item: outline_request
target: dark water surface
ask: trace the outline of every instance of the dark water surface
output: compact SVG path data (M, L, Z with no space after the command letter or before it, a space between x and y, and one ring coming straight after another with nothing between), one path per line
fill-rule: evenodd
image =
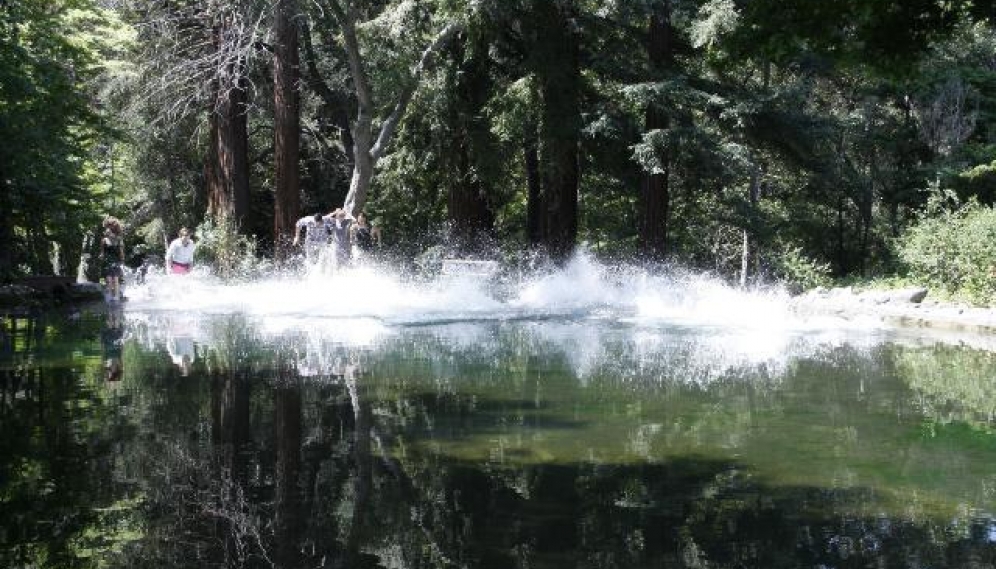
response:
M964 346L907 341L888 333L780 334L581 317L384 324L373 320L260 319L96 309L75 314L3 319L0 399L0 567L391 567L543 568L740 567L992 567L996 560L996 386L996 355Z

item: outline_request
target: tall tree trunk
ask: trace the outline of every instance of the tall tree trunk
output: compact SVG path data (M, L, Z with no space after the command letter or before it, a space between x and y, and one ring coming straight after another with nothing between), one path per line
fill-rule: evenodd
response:
M751 279L756 278L758 270L759 256L756 235L757 222L756 217L760 195L760 187L764 172L762 167L757 166L753 168L748 192L749 216L746 227L743 231L742 256L741 260L740 287L746 287Z
M523 156L527 187L527 234L528 242L533 245L539 245L542 241L540 214L541 185L538 146L538 130L534 120L527 125L523 147Z
M761 189L766 172L766 166L760 158L753 158L751 162L751 176L748 191L748 209L746 226L743 231L743 236L740 281L740 287L746 287L749 281L757 280L760 266L760 248L758 243L759 225L759 203L761 195ZM771 67L770 62L765 62L763 66L762 88L764 93L768 92L770 87Z
M849 272L850 266L847 251L846 232L847 234L846 213L846 205L845 198L839 196L836 203L835 250L839 274L845 274Z
M534 6L535 23L538 27L536 52L533 56L538 80L541 105L539 131L539 154L541 182L539 204L540 244L556 262L563 262L573 253L577 236L578 214L580 115L580 76L578 42L573 29L572 16L567 5L541 0L537 0Z
M0 282L5 282L13 276L14 266L14 249L11 245L13 241L13 221L10 187L0 166L0 242L5 244L0 250Z
M866 274L868 260L870 253L871 230L874 222L875 183L878 175L877 158L877 149L873 139L874 117L876 110L874 99L865 100L865 136L871 146L868 152L867 177L866 183L862 185L858 202L860 230L859 255L859 269L862 276Z
M640 206L638 229L639 247L644 256L651 260L659 261L664 259L667 253L668 231L670 204L670 151L666 149L663 156L658 157L663 169L659 172L644 172L641 181ZM671 25L671 0L666 0L662 3L655 3L648 26L647 47L648 56L652 70L655 75L663 75L672 69L674 61L673 46L674 42L673 29ZM654 101L647 105L645 116L645 128L647 132L667 129L670 123L667 111Z
M300 108L297 84L300 77L297 27L294 19L298 13L297 0L279 0L275 13L274 28L276 39L274 63L274 129L275 175L274 220L273 232L275 252L278 259L283 259L288 251L288 241L293 233L296 219L300 212L299 181L300 125Z
M207 162L209 175L207 181L208 213L216 217L231 217L240 227L248 217L249 209L248 132L245 110L245 92L240 88L232 88L218 92L219 101L210 118L210 129L211 137Z
M479 238L488 236L492 233L494 225L494 216L488 198L487 191L482 181L471 173L472 158L467 145L461 145L458 150L457 163L458 180L452 183L448 195L447 214L459 246L473 249ZM475 252L468 249L467 253Z
M248 130L246 108L247 97L243 70L237 62L226 62L213 83L214 103L210 117L210 137L207 161L207 213L218 218L229 217L239 228L247 220L249 213L249 163ZM224 24L216 25L214 32L215 49L221 50L225 35Z
M480 55L487 52L487 42L479 40L477 45L469 46L470 56L466 56L468 35L463 34L460 42L455 42L454 60L465 64L453 68L451 75L452 111L450 116L451 124L455 125L455 134L452 146L454 154L451 158L454 162L449 186L447 215L458 245L468 253L474 253L480 238L489 236L493 233L494 216L489 199L488 187L476 160L486 150L488 127L482 119L490 85L487 66L488 60Z

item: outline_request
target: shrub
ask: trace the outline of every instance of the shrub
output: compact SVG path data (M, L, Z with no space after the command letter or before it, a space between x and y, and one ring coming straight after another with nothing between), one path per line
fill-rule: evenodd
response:
M990 304L996 296L996 211L991 207L981 205L974 201L945 207L937 207L938 200L934 199L926 214L900 238L898 245L900 257L906 266L911 277L931 287L936 287L951 295L979 304Z
M269 262L262 259L257 255L257 245L254 239L238 233L238 227L227 217L212 218L208 217L197 229L198 243L196 253L199 262L203 262L211 266L216 274L226 279L237 278L252 278L272 268Z
M804 255L800 247L788 247L772 260L772 269L775 276L791 290L803 290L810 289L820 286L829 286L831 282L831 270L828 263L820 263Z

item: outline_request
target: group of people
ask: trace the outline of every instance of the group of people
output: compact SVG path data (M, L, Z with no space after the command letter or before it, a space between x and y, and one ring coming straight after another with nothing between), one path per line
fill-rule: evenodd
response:
M295 247L300 245L302 230L305 234L304 241L305 258L310 262L315 262L327 245L331 244L336 268L348 265L353 258L368 255L382 242L379 229L371 224L364 213L360 212L354 217L340 207L328 214L324 215L319 213L299 219L296 223L295 237L293 243ZM122 292L123 266L125 262L125 250L122 223L115 217L107 216L102 225L103 232L100 242L100 254L101 274L105 282L107 298L111 302L119 302L123 299ZM177 237L168 244L165 259L167 273L177 275L189 274L193 266L196 243L192 238L190 231L185 227L180 229Z
M125 263L125 249L123 237L123 227L121 221L112 216L106 216L102 224L103 231L99 244L100 275L104 280L108 302L119 302L123 300L122 291L123 267ZM191 271L196 245L190 236L190 231L186 228L180 228L179 236L168 245L165 259L167 271L173 274L185 274Z
M333 257L336 268L348 265L353 257L362 257L369 254L375 247L380 245L380 232L378 228L370 224L364 212L359 212L354 218L343 209L339 208L325 215L318 213L297 220L293 245L297 248L301 243L302 229L305 233L304 242L305 258L312 263L317 261L322 251L328 244L332 245Z

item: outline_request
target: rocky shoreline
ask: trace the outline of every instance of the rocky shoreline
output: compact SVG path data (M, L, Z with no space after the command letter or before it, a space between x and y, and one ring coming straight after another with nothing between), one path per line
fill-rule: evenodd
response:
M878 318L885 323L898 326L928 328L951 332L961 331L970 333L996 336L996 309L984 307L974 307L966 304L942 302L929 298L929 291L924 288L909 288L905 289L856 291L849 287L829 289L816 288L793 298L793 310L802 314L814 314L833 315L843 318L870 317Z
M95 283L78 283L63 277L30 277L11 284L0 285L0 309L15 313L59 306L104 301L103 287Z

